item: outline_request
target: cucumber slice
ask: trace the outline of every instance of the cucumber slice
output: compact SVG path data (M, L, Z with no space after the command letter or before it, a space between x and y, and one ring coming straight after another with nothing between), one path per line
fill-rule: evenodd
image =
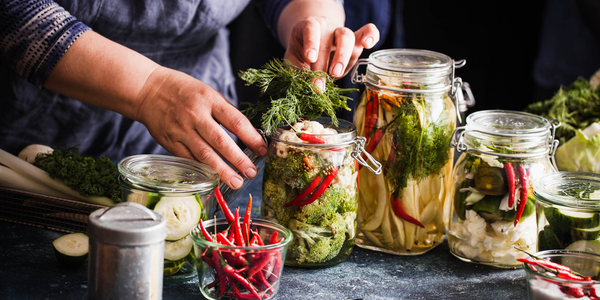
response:
M546 225L543 231L547 245L548 245L548 249L564 249L564 244L556 235L551 226Z
M143 205L148 208L150 209L154 209L154 208L159 201L160 201L161 197L160 195L156 193L149 192L147 193L132 193L128 194L127 198L127 202L134 202Z
M572 250L589 252L593 253L600 254L600 242L596 240L590 240L592 241L585 240L581 240L573 243L566 247L567 250Z
M72 233L61 236L52 242L56 257L59 262L65 266L74 267L82 265L85 261L88 255L89 249L89 240L88 236L82 233Z
M164 258L168 260L174 261L179 260L186 257L191 251L193 246L193 242L189 234L187 236L179 240L175 241L166 241L165 244Z
M201 204L196 199L193 195L186 197L162 197L160 201L155 205L154 211L165 217L167 234L166 241L176 241L181 239L189 234L193 227L197 225L201 218L203 211Z
M185 259L181 259L176 261L165 260L164 263L164 268L163 272L164 276L170 276L176 274L184 265L186 261Z
M600 214L596 213L581 212L568 210L558 210L558 216L563 220L563 224L569 228L574 228L585 229L594 228L600 226Z
M499 209L499 207L503 197L503 195L495 195L497 196L486 195L483 199L476 203L472 208L476 212L489 223L492 223L503 219L505 212Z

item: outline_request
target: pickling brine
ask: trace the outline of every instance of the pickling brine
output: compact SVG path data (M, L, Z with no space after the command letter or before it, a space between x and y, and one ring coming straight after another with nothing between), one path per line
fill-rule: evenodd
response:
M399 255L419 255L442 243L445 239L447 222L444 213L452 183L453 149L448 145L456 124L457 115L453 99L452 71L455 63L445 55L430 51L397 49L374 53L369 59L364 92L356 108L354 120L359 135L367 138L365 150L384 166L382 174L376 175L363 168L359 169L359 194L357 222L359 230L355 244L361 247Z

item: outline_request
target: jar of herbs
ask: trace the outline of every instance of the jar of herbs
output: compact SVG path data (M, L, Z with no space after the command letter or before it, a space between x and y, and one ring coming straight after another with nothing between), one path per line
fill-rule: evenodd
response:
M219 183L219 174L209 166L203 163L189 159L165 155L134 155L122 159L118 164L118 169L120 173L118 180L122 190L122 201L127 202L134 202L143 205L164 217L166 224L166 234L164 254L164 282L178 282L190 280L197 276L195 259L193 252L193 242L189 232L202 220L206 220L211 212L214 200L213 193Z
M352 123L342 120L336 125L328 117L321 117L314 120L302 120L286 128L280 128L271 136L264 168L261 210L261 218L281 224L293 232L293 239L288 248L284 263L288 266L308 268L316 268L334 265L346 260L350 254L355 243L356 229L358 168L364 164L369 172L381 172L381 166L374 160L372 165L360 158L364 151L364 138L356 137L356 129Z
M457 161L452 174L453 182L451 193L452 197L448 242L451 253L464 261L489 265L504 268L522 267L517 258L528 256L522 250L532 253L536 251L537 237L535 211L536 201L532 194L532 182L544 174L556 171L553 156L559 141L554 139L555 128L561 124L556 121L549 121L539 116L523 112L500 110L489 110L472 113L466 118L466 126L457 128L454 134L451 144L461 154Z
M449 56L433 51L409 49L390 49L373 52L368 59L359 60L352 73L352 82L364 84L365 89L355 109L354 120L358 135L366 138L366 151L384 166L382 174L375 174L363 168L359 170L358 232L356 242L359 247L400 255L417 255L425 253L443 242L446 234L447 218L444 218L444 209L452 184L452 168L454 151L448 146L459 116L454 102L463 99L461 78L454 77L455 69L463 66L465 62L452 60ZM366 64L366 74L358 74L358 67Z

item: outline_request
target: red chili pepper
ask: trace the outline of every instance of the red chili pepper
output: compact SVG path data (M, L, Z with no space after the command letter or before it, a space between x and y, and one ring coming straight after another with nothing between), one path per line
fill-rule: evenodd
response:
M220 181L215 191L215 196L220 207L223 212L228 224L232 224L230 223L233 222L234 216L232 212L229 208L220 191Z
M396 196L392 195L391 198L392 209L393 209L395 215L400 218L405 220L418 226L422 228L425 228L423 224L415 218L407 214L402 207L401 199L397 199Z
M516 184L516 178L514 169L511 163L507 161L504 165L505 172L507 177L509 198L508 205L509 207L513 207L514 201L515 192Z
M246 244L244 240L240 223L239 209L236 208L234 218L234 223L233 225L235 241L236 241L236 246L246 247Z
M559 270L571 273L571 269L569 267L550 261L545 259L525 258L517 258L518 261L532 265L541 265L555 270Z
M217 242L224 245L228 246L233 247L236 245L233 243L226 237L224 232L221 232L217 234Z
M325 144L328 142L324 138L318 135L303 133L305 132L298 132L297 135L301 140L306 141L312 144Z
M312 192L315 190L321 181L322 177L319 175L317 175L301 193L293 200L283 205L283 207L288 207L294 205L299 202L303 200Z
M600 299L600 293L598 293L598 292L595 288L595 287L591 286L593 287L590 287L589 291L589 295L591 299Z
M395 159L397 151L394 143L392 143L390 152L387 159L386 163L383 169L384 175L387 175L388 170L391 168Z
M223 258L219 255L220 264L224 274L225 274L230 278L239 283L245 288L251 292L257 299L261 299L262 298L258 293L253 285L245 278L239 274L235 272L235 270L231 265L227 264Z
M259 246L264 246L264 243L261 237L258 233L258 231L253 231L253 236L256 237L257 242Z
M301 206L309 204L313 202L319 198L325 191L330 184L337 175L338 171L338 167L336 166L332 166L332 170L331 171L325 178L321 184L317 187L312 195L310 195L307 199L294 204L294 205Z
M274 288L273 290L271 283L270 285L265 276L263 272L257 272L255 277L258 277L259 282L268 290L270 290L271 293L274 293Z
M580 276L572 274L572 273L567 271L561 270L557 270L557 277L563 279L573 280L576 281L584 281L584 278Z
M253 195L249 194L249 199L245 213L243 223L242 229L242 233L244 238L244 241L248 242L250 238L250 223L251 219L252 201L252 196Z
M281 242L286 238L282 237L278 239L278 232L276 231L274 231L271 236L270 239L270 244L276 244Z
M228 281L226 276L223 270L221 262L222 258L218 251L212 253L214 268L216 270L219 281L220 294L219 298L223 297L225 293L227 287L227 283Z
M204 228L203 222L201 219L198 224L200 228L203 235L207 241L212 242L213 242L213 238L212 237L205 227Z
M274 259L272 271L271 275L268 277L268 281L272 283L276 282L276 281L279 277L281 271L282 261L281 253L278 251L276 251L275 259Z
M272 258L277 252L278 251L274 251L270 252L267 252L263 253L262 257L251 266L247 273L248 277L252 277L255 274L260 271L270 262Z
M375 131L375 132L369 142L366 149L365 149L367 153L371 154L375 149L380 142L384 134L384 132L385 130L383 126L382 128L377 128Z
M561 289L565 294L572 296L576 298L581 298L586 296L583 290L583 288L579 287L572 286L566 285L568 286L562 286Z
M370 101L366 104L365 117L365 136L367 137L367 141L372 136L373 132L372 132L377 122L379 109L378 96L377 92L372 91L367 95L372 95Z
M519 165L517 169L518 169L518 172L521 185L520 195L520 199L518 201L518 206L517 211L514 222L514 226L516 227L520 219L525 207L527 201L528 189L528 183L527 174L525 169L523 165Z

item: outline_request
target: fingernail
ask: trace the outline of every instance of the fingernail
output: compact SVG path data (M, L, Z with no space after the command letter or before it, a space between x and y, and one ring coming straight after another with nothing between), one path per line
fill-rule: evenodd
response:
M365 40L366 47L370 48L371 47L373 46L374 39L371 37L367 37Z
M317 59L317 53L315 49L310 49L307 54L308 57L311 62L315 62Z
M315 85L321 90L319 91L324 91L325 89L325 85L324 80L319 78L315 80Z
M243 180L240 178L236 176L234 178L233 176L231 180L230 181L230 186L236 189L240 188L242 186Z
M333 75L336 76L341 76L343 71L343 65L340 63L338 63L334 66L333 71Z
M255 169L253 168L248 168L245 173L246 178L251 179L255 177L257 173Z
M267 154L267 148L265 146L261 146L258 150L258 152L259 156L263 156Z

